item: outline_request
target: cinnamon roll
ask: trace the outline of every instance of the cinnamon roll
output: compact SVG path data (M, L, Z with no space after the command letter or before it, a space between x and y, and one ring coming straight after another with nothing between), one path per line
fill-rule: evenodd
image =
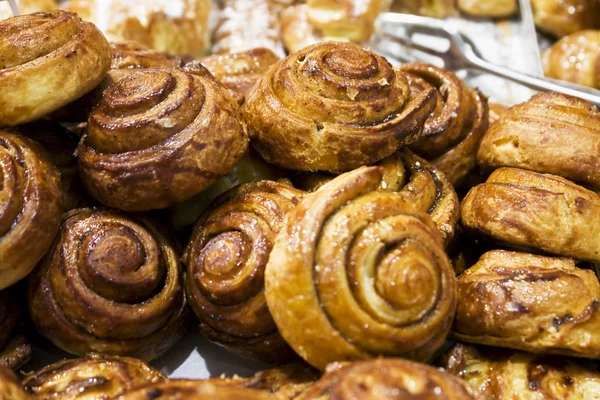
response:
M79 177L77 164L77 160L74 154L79 142L79 138L74 134L69 131L58 124L48 123L33 123L18 127L18 132L36 141L42 145L48 154L53 165L56 166L60 173L61 186L64 210L67 211L77 208L88 206L92 201L87 194Z
M536 250L567 257L594 262L600 262L600 244L597 239L600 234L600 195L560 177L511 168L502 168L495 171L484 184L479 185L469 191L462 204L462 224L471 231L475 231L511 247L521 249Z
M561 39L551 47L544 52L543 57L544 70L547 77L558 79L598 89L600 89L600 30L587 30L572 34Z
M497 400L506 400L532 398L555 399L593 399L600 385L600 374L596 368L588 363L577 361L563 357L542 356L521 352L514 352L491 348L478 348L468 345L458 344L449 350L441 364L449 372L458 376L467 382L473 390L486 399Z
M573 260L566 258L554 258L529 254L504 251L492 251L483 255L478 263L463 273L458 280L458 307L453 329L454 336L462 341L510 348L545 354L558 354L589 358L600 358L600 282L593 271L577 268Z
M24 389L19 380L12 371L4 367L0 366L0 398L3 400L28 400L32 398Z
M533 9L536 26L541 30L549 34L558 37L562 37L580 31L588 29L600 29L600 3L596 0L532 0L531 3Z
M359 400L393 398L410 400L415 399L437 399L474 400L478 398L465 382L445 372L426 365L400 359L379 359L345 364L335 363L329 366L327 372L322 379L295 399L300 400L311 400L315 399L330 400Z
M165 376L145 363L136 359L124 357L113 357L97 355L92 355L86 358L65 360L49 365L42 369L25 376L23 383L26 390L34 395L36 399L47 400L71 400L91 398L113 398L135 387L164 380Z
M277 363L293 358L294 354L279 334L269 312L264 295L264 271L277 234L281 227L286 213L296 205L304 193L291 187L271 181L260 181L239 186L229 191L216 200L198 221L183 257L188 267L186 289L188 299L200 321L200 331L212 341L240 355L269 363Z
M0 21L0 55L0 88L0 126L9 126L26 123L40 118L75 100L95 87L101 82L110 65L110 52L108 43L101 33L94 25L82 21L76 14L61 10L56 10L15 17Z
M234 53L247 51L257 48L265 48L270 50L280 57L285 55L282 42L278 14L281 6L270 0L220 0L221 8L218 24L213 33L213 39L212 54L219 54Z
M18 334L18 327L23 313L21 301L20 289L14 287L0 291L0 367L9 368L15 370L29 360L32 352L32 347L23 335Z
M2 184L0 188L0 260L0 291L27 276L48 250L59 228L63 210L60 183L60 175L39 144L25 137L0 130L0 171Z
M126 77L106 90L100 103L89 118L87 131L78 148L80 173L89 192L99 201L109 206L129 211L139 211L162 208L189 198L207 188L231 170L246 150L248 139L243 126L238 117L238 108L234 101L221 86L209 79L179 69L148 69Z
M265 48L256 48L247 51L236 53L216 54L202 59L201 62L215 77L228 88L247 96L254 85L267 71L269 68L279 60L278 56L270 50Z
M457 0L457 8L462 12L469 15L477 17L504 18L510 17L516 14L517 10L517 0Z
M172 380L146 385L133 389L115 398L115 400L146 400L150 399L157 400L188 400L267 400L272 399L268 394L262 391L232 386L225 386L210 381L194 380L174 379Z
M13 370L17 370L30 361L34 350L33 344L25 334L16 334L0 351L0 367L9 368Z
M273 66L257 84L242 108L255 149L269 162L288 169L307 171L345 171L376 162L390 155L403 146L415 142L420 137L425 121L435 107L435 90L427 88L418 93L412 91L405 75L397 71L382 57L355 44L335 42L328 42L315 45L293 54Z
M425 361L441 346L450 328L455 309L456 293L454 272L444 251L442 238L430 217L397 194L377 190L382 180L381 167L364 167L338 177L315 192L307 195L288 213L276 240L266 268L265 293L270 311L282 336L303 359L321 370L332 361L368 359L378 355L398 356Z
M471 90L453 73L426 63L415 62L406 64L400 67L401 71L408 73L412 91L416 93L433 90L436 95L436 107L426 122L422 137L411 147L416 153L429 160L455 185L460 184L471 171L475 168L477 151L480 142L488 127L488 107L487 98L477 89Z
M536 95L526 102L513 107L510 111L488 130L481 143L478 153L478 162L481 167L488 170L505 166L558 175L596 189L600 189L600 157L597 150L600 146L600 112L591 104L579 99L558 93L542 93Z
M183 288L183 274L172 242L155 223L147 219L128 217L112 211L77 209L66 214L58 237L51 251L29 281L28 292L30 315L38 331L63 350L81 356L92 353L127 356L151 360L165 353L186 332L188 316Z

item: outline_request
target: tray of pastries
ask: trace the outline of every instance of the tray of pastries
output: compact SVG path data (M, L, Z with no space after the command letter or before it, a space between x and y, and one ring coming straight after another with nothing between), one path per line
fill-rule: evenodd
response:
M596 0L168 0L13 0L0 3L0 400L41 399L260 399L289 400L438 399L459 400L600 399L600 110L587 101L558 92L539 92L475 70L447 70L415 48L384 47L374 40L381 14L395 12L444 19L490 62L535 76L544 76L600 90L600 3Z

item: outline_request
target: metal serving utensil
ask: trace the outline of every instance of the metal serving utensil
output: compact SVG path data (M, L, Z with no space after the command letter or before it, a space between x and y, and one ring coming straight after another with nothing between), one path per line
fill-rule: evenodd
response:
M376 33L373 37L371 43L372 48L390 58L403 62L410 61L407 57L394 49L390 44L410 48L442 60L444 64L444 68L455 71L468 69L490 74L515 82L532 89L540 91L554 91L580 98L600 107L600 91L574 84L547 78L539 78L512 70L486 61L471 40L452 26L442 20L406 14L392 13L384 13L378 18ZM435 38L444 38L450 43L445 50L434 45ZM433 37L430 41L422 40L415 41L415 35L422 35Z
M16 5L16 0L0 0L1 1L8 1L9 5L14 16L18 16L20 15L17 4Z

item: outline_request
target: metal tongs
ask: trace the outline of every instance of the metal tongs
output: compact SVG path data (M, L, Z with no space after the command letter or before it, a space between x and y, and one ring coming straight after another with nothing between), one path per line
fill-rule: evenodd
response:
M515 82L532 89L540 91L554 91L559 92L586 100L600 108L600 91L565 82L547 78L539 78L512 70L486 61L470 39L445 21L436 19L406 14L392 13L384 13L378 18L376 33L373 37L371 45L387 57L404 62L407 61L406 56L390 47L390 43L413 49L442 60L445 68L453 71L464 70L473 70L494 75ZM433 45L436 40L415 40L416 35L425 35L430 37L443 38L449 40L449 45L445 50Z

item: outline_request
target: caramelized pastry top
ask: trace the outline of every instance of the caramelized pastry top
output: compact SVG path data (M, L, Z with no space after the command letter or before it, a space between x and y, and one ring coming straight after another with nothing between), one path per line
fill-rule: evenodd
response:
M218 384L210 381L194 380L174 379L172 380L146 385L133 389L115 398L117 400L147 400L151 399L156 400L229 400L268 400L272 398L266 393L262 391Z

